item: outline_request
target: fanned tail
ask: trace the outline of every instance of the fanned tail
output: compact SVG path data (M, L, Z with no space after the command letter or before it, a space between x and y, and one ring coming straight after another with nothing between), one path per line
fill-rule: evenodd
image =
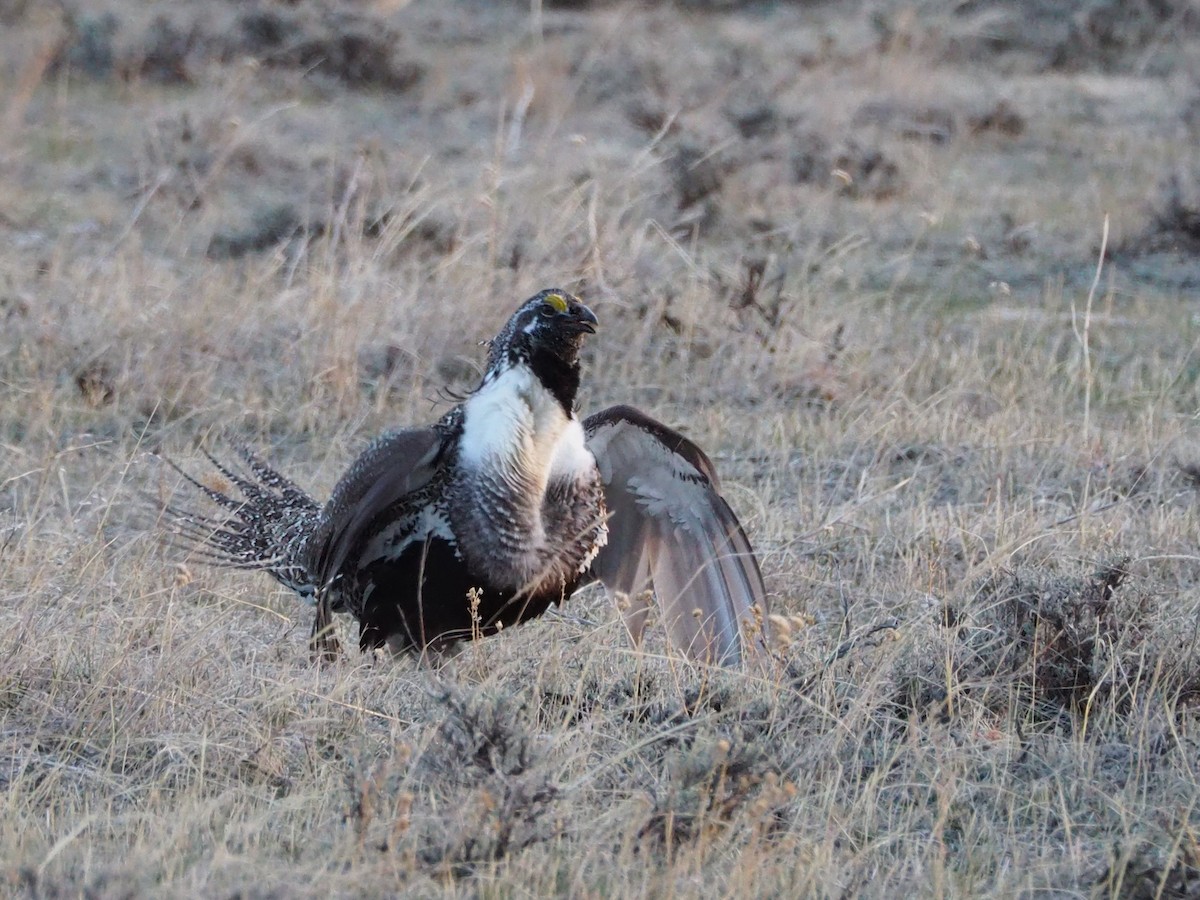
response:
M306 542L321 520L321 508L313 498L244 445L236 448L246 468L240 471L205 452L214 469L232 486L224 491L201 481L164 456L160 458L215 507L210 512L174 499L159 506L174 543L188 553L189 558L215 566L244 570L263 570L309 602L315 602L316 585L304 562Z

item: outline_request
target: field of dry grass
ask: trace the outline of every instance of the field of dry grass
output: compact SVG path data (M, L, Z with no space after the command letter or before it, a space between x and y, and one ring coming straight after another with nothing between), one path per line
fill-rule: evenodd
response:
M420 895L527 896L1196 896L1200 889L1200 437L1200 264L1200 12L1194 2L826 3L220 3L0 3L0 894L35 897ZM154 451L201 471L203 454L247 441L320 496L369 437L392 425L432 420L478 373L485 340L524 297L553 284L581 293L602 321L585 359L584 408L628 401L683 429L711 453L761 558L786 645L769 676L699 670L665 654L658 639L634 651L603 594L589 592L543 620L470 646L436 666L352 654L318 668L305 647L311 614L264 577L202 569L165 545L144 497L175 488Z

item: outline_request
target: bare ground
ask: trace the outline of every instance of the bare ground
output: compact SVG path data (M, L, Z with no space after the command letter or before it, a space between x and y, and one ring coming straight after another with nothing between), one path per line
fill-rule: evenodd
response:
M11 0L0 4L0 886L30 897L425 895L1195 896L1200 895L1198 441L1200 13L1193 2L965 3L565 3L87 4L86 10ZM485 340L523 297L554 283L584 294L603 322L587 356L586 408L629 401L684 429L712 454L763 561L781 636L779 667L767 677L698 670L664 654L659 640L631 650L610 604L598 594L434 664L354 656L317 668L305 649L309 614L264 578L201 569L163 544L144 496L173 489L151 450L200 469L201 451L247 440L320 494L370 436L392 425L431 419L476 376Z

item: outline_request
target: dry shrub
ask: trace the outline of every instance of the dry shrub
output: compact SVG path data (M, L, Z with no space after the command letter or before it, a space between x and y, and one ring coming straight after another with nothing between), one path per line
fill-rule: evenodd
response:
M899 166L894 160L878 147L867 146L852 139L846 141L834 156L832 169L838 184L838 190L847 197L885 200L893 197L902 189L903 181Z
M354 88L377 88L401 93L415 86L425 73L422 65L402 53L402 36L383 19L353 7L318 10L251 4L249 9L240 8L233 21L202 6L154 16L144 27L110 12L85 14L68 11L65 16L66 34L50 66L53 73L68 71L101 80L116 74L127 80L142 80L162 84L192 84L200 77L200 68L215 61L227 62L237 58L253 58L266 67L300 70Z
M1002 70L1028 71L1075 70L1140 73L1148 69L1163 72L1187 65L1186 41L1195 36L1200 20L1194 5L1186 0L1080 0L1065 3L1058 0L1012 0L1000 3L968 3L960 5L953 16L942 18L935 14L945 8L928 1L921 4L882 2L873 10L872 21L882 51L917 50L955 62L985 59Z
M1138 839L1123 847L1119 845L1114 848L1111 862L1094 885L1095 893L1124 900L1160 900L1165 897L1174 900L1189 900L1200 895L1200 854L1193 834L1189 834L1181 846L1169 850Z
M443 686L433 700L446 714L428 747L415 762L417 783L426 786L426 797L440 795L439 807L455 810L455 815L428 815L416 854L422 865L461 876L470 873L482 864L499 861L533 844L555 838L554 805L561 792L537 748L525 699L506 691L464 693L455 687Z
M1200 172L1193 169L1176 171L1164 180L1152 208L1152 220L1147 240L1168 245L1173 249L1193 253L1200 249L1200 177Z
M253 217L253 221L243 228L233 228L217 232L210 241L206 252L211 259L232 259L256 252L263 252L292 239L305 229L297 211L291 204L282 204L259 210Z
M1164 612L1155 593L1129 585L1129 559L1103 564L1090 577L1067 576L1037 569L1002 572L987 578L968 601L945 606L942 613L944 627L951 633L948 650L953 689L1008 715L1031 716L1033 721L1056 722L1063 713L1085 717L1097 709L1122 717L1143 706L1151 695L1171 707L1187 705L1200 695L1196 648L1163 624ZM918 683L933 684L929 679L917 679Z
M871 126L909 140L926 140L935 144L945 144L955 137L957 129L955 113L951 109L941 106L919 106L890 99L871 100L860 106L853 115L852 124L857 127Z
M316 16L306 9L261 5L239 15L240 38L229 40L224 52L249 54L268 66L310 70L335 79L350 87L375 87L397 92L407 91L419 82L423 74L423 66L410 59L403 59L398 49L404 45L400 35L382 20L354 9L331 10Z
M1140 64L1145 66L1148 51L1164 49L1180 36L1193 32L1200 26L1200 17L1194 5L1186 0L1093 0L1074 16L1069 36L1059 47L1053 64L1064 67L1090 67L1098 64L1111 69L1137 69Z
M664 777L653 789L651 810L638 832L638 839L650 839L655 847L671 853L686 843L716 839L732 828L741 813L749 810L751 821L759 821L769 815L777 815L796 792L794 786L781 780L775 761L767 757L760 743L733 743L725 737L702 734L666 757Z

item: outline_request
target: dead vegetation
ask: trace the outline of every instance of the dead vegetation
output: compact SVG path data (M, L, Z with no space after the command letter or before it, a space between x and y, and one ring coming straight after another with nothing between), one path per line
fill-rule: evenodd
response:
M232 13L215 4L206 8L198 5L171 14L157 13L147 20L141 10L110 4L114 9L77 11L64 3L62 39L51 65L51 73L75 73L95 79L145 80L161 84L193 84L206 66L248 58L263 66L295 70L311 77L335 81L350 89L375 88L402 93L415 85L422 77L422 66L403 57L402 36L383 20L352 8L282 7L267 3L239 4Z
M175 4L110 3L0 6L0 660L0 890L18 896L594 895L1187 897L1197 893L1199 536L1195 290L1195 9L1186 3L747 3ZM603 322L586 362L585 408L631 401L689 432L710 452L762 558L778 621L780 665L767 675L701 671L664 655L661 634L634 651L601 595L432 663L357 656L315 667L305 647L310 614L263 580L207 570L166 547L138 504L175 486L146 454L163 449L182 462L244 441L320 495L369 436L400 423L429 421L478 376L480 346L515 302L551 282L579 290ZM1111 226L1103 268L1094 285L1105 213Z
M1183 170L1172 173L1164 180L1159 198L1154 206L1149 235L1171 245L1171 249L1193 253L1200 247L1200 185L1194 171Z

